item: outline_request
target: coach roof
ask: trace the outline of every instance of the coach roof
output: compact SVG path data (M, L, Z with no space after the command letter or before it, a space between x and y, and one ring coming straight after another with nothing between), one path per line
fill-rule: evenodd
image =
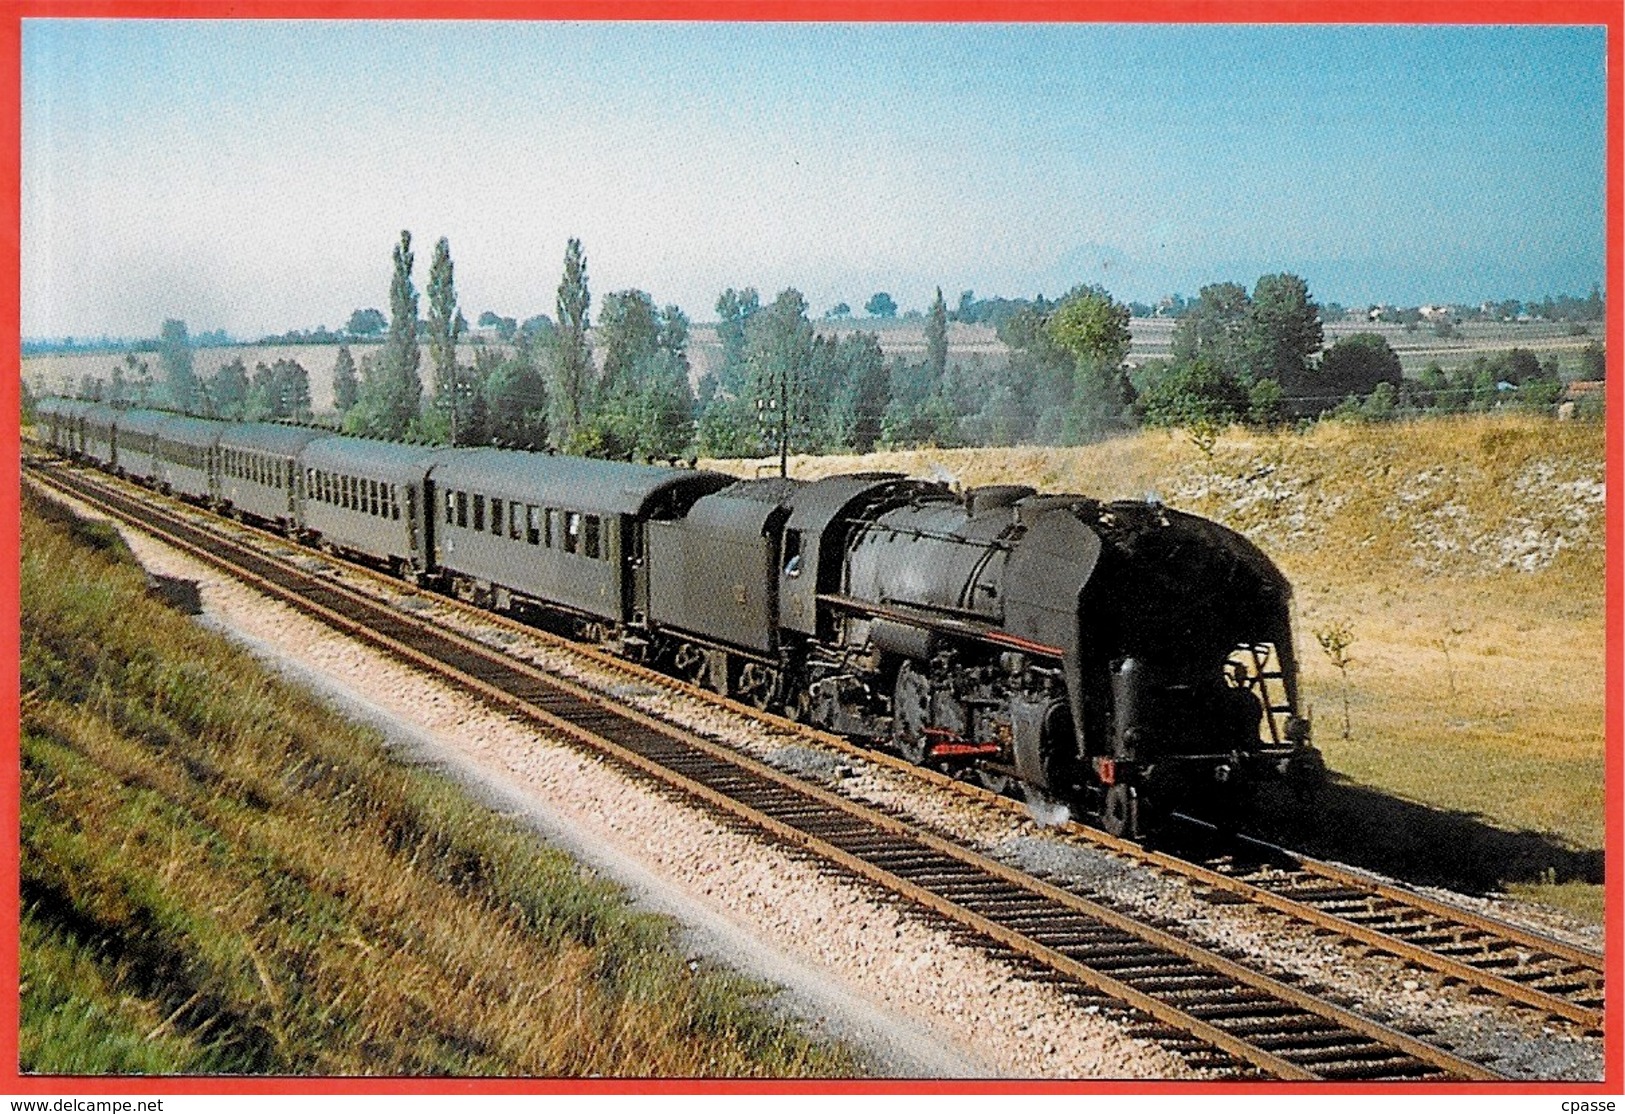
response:
M222 448L259 452L282 457L294 457L307 444L316 438L333 436L331 431L313 428L262 422L233 423L225 424L221 431L220 442Z
M175 415L155 410L137 409L121 412L117 418L117 427L121 432L144 435L157 432L161 425Z
M616 514L647 515L662 496L670 496L675 513L686 509L693 500L736 482L734 478L717 472L598 460L523 451L488 448L467 450L436 460L432 478L437 486L521 500L528 503Z
M308 468L399 483L421 483L434 457L449 450L438 450L431 446L406 444L336 435L316 438L308 442L299 454L301 464Z
M217 442L225 423L199 418L174 415L169 415L158 429L159 438L163 441L194 447L213 448Z

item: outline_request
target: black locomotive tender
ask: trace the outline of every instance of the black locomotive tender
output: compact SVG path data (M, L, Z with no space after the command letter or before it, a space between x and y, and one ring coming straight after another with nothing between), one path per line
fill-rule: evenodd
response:
M1229 528L1149 502L1103 502L1080 495L1039 495L1026 486L979 487L960 497L941 484L876 472L816 480L738 480L719 473L492 449L431 449L269 424L230 423L47 398L37 410L49 442L62 452L172 493L391 569L398 576L571 632L763 708L896 750L908 758L1071 807L1132 838L1182 802L1224 806L1257 779L1314 779L1321 766L1300 707L1286 580L1262 552Z

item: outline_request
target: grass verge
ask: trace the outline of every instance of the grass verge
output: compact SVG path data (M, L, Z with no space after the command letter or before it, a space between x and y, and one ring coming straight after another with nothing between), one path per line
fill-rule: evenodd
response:
M846 1051L811 1040L765 1006L767 987L684 960L666 920L630 910L621 895L518 826L475 805L435 776L392 763L375 734L342 720L309 695L272 677L247 655L145 596L143 579L114 532L32 498L25 501L22 564L22 1071L50 1073L205 1073L691 1077L845 1075L855 1068Z

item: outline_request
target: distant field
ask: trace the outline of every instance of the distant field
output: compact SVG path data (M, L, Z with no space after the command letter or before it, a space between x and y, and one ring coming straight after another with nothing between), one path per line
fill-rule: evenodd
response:
M1387 870L1463 885L1506 885L1600 918L1603 817L1604 613L1603 426L1508 414L1363 426L1323 423L1305 435L1229 431L1207 456L1182 433L1150 431L1084 447L936 450L792 459L792 475L805 478L866 469L954 479L961 484L1027 483L1041 489L1135 499L1154 491L1166 504L1218 519L1244 532L1278 561L1295 586L1297 639L1318 743L1342 781L1318 837L1326 850ZM1351 738L1342 735L1341 682L1313 635L1341 622L1352 632ZM767 468L756 461L701 462L746 476Z
M1400 326L1339 323L1326 327L1327 345L1354 332L1378 332L1396 349L1406 374L1415 375L1432 360L1448 370L1481 355L1524 346L1544 359L1554 354L1571 374L1582 349L1599 336L1570 336L1566 325L1530 323L1470 323L1459 327L1455 338L1441 339L1427 325L1410 332ZM240 356L251 373L257 363L288 359L298 361L310 374L313 404L318 412L332 409L332 374L338 346L250 346L198 349L194 361L200 376L212 376L220 366ZM89 355L42 355L22 358L22 378L35 393L75 393L86 374L107 380L123 356L112 353ZM924 322L916 320L873 321L858 319L844 322L814 321L818 333L838 337L853 332L875 332L884 353L913 360L924 359ZM949 360L968 364L1002 365L1010 354L991 326L949 323ZM1172 319L1134 319L1129 360L1134 364L1171 355ZM720 366L723 350L714 325L703 324L692 327L689 352L693 379ZM352 348L357 361L374 347L363 345ZM472 362L473 345L463 345L461 359ZM156 354L142 355L159 374ZM426 380L430 363L425 346L422 364Z

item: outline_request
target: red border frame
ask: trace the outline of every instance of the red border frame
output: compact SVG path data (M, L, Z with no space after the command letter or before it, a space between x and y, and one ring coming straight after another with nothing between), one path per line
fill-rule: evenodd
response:
M7 763L0 778L0 1094L430 1094L434 1095L589 1094L1167 1094L1625 1094L1625 1039L1621 1039L1622 967L1625 963L1625 864L1621 857L1625 802L1621 747L1625 734L1625 579L1619 560L1625 552L1625 436L1622 350L1625 340L1622 228L1625 41L1625 10L1617 0L1438 0L1421 11L1414 0L1139 0L1128 15L1119 0L455 0L0 0L0 149L8 153L0 178L0 336L11 340L0 362L0 611L0 751ZM20 479L19 474L21 20L29 18L114 18L600 20L1003 22L1523 24L1597 25L1607 27L1606 244L1607 323L1606 560L1605 1019L1605 1077L1601 1083L1411 1084L1246 1084L1140 1081L858 1081L267 1079L85 1077L17 1075L19 1004L16 926L20 920L18 762Z

